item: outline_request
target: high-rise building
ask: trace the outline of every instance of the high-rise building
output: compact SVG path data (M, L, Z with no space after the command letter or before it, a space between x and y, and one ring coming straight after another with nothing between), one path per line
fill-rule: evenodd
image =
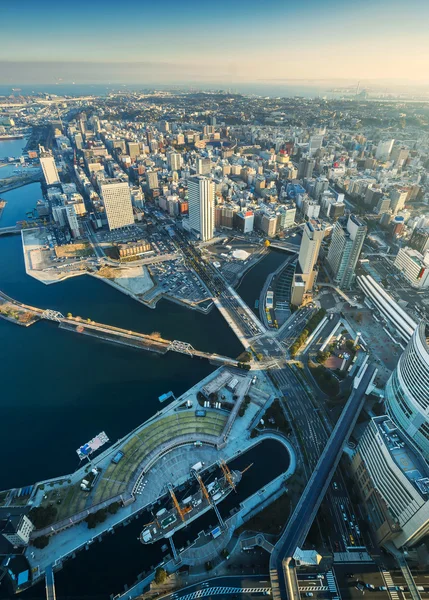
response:
M315 163L314 159L306 157L302 157L299 162L298 169L298 179L311 178L312 176Z
M311 275L313 274L315 265L318 258L321 244L325 234L323 224L317 220L309 220L304 226L298 259L298 262L301 269L301 274L308 277L308 284L307 289L313 286L314 277L312 281Z
M390 157L391 160L394 161L396 167L401 167L404 165L408 158L409 154L409 152L408 148L398 146L394 146L391 152Z
M429 287L429 253L428 251L423 255L410 247L400 248L394 260L394 265L414 288L419 289L424 289Z
M213 237L214 227L215 191L214 183L209 178L202 176L189 177L188 185L189 223L191 227L200 237L204 241L211 239Z
M317 271L315 267L319 254L322 241L325 234L325 228L323 222L313 219L307 222L304 227L297 264L292 284L291 303L297 306L301 305L304 295L312 291L317 275Z
M387 196L382 196L378 201L377 205L373 212L375 212L380 215L389 211L391 202L390 198L386 197Z
M375 156L377 160L387 160L389 157L393 147L394 141L394 139L384 141L380 141L377 147L376 151Z
M409 242L409 246L414 249L423 254L429 249L429 228L415 228L412 234Z
M128 183L115 180L116 179L108 179L100 182L100 191L107 218L109 231L134 224L134 218L132 206L130 189Z
M208 120L208 124L211 126L215 127L216 125L216 117L214 116L210 116Z
M385 398L387 410L392 419L412 441L424 455L425 459L429 461L429 324L422 321L413 334L398 362L386 385Z
M323 134L318 134L310 137L309 146L309 152L310 156L313 156L317 150L321 149L322 147L324 136Z
M169 122L165 120L161 120L159 124L160 130L161 131L164 133L168 133L170 130Z
M60 184L60 180L54 158L52 154L49 150L45 150L44 146L39 146L39 152L40 162L45 180L47 186Z
M379 545L392 541L397 548L416 545L429 531L429 468L423 457L409 441L403 433L388 416L371 418L358 444L352 463L351 470L355 477L370 522L375 532Z
M158 175L156 171L147 171L147 183L148 187L152 190L158 188L159 186Z
M127 143L128 149L128 153L131 159L134 159L140 155L140 146L139 142L134 142L128 141Z
M367 228L364 222L352 214L348 218L346 217L338 220L335 225L327 257L328 267L333 276L335 283L341 288L350 288L353 282L356 266L364 241L367 232Z
M182 157L180 153L174 152L170 152L167 156L167 161L169 166L172 171L176 171L180 170L182 163Z
M211 168L211 160L210 158L206 158L198 157L196 166L196 170L198 175L206 175L210 174Z
M396 214L403 209L407 200L409 190L404 188L393 188L390 192L390 197L391 203L390 207L393 213Z

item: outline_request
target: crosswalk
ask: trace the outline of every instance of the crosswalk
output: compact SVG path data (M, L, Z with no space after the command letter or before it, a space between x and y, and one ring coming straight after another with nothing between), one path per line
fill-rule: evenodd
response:
M247 594L251 593L268 595L272 591L268 588L252 588L230 587L206 587L206 588L198 590L184 596L176 596L176 594L173 594L172 598L179 600L194 600L205 597L215 595Z
M382 570L382 575L386 584L387 589L390 596L392 600L399 600L399 595L397 591L391 588L395 587L395 585L392 579L390 572L386 570Z
M301 592L324 592L329 591L329 587L327 586L307 586L301 587L300 585L299 590Z
M329 591L332 595L332 599L335 600L340 600L340 595L337 587L336 580L334 576L332 569L331 571L326 572L326 578L328 585L328 589Z

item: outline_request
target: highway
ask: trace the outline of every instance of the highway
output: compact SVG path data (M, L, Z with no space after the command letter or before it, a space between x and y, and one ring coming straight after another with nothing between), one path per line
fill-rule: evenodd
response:
M300 335L309 319L313 316L317 309L313 306L307 305L296 311L284 325L279 329L277 338L284 344L287 350L292 345L296 338Z
M273 550L270 561L270 569L276 571L278 584L273 586L280 591L281 597L290 597L291 593L287 593L288 585L285 578L284 561L286 561L286 568L289 568L289 564L297 547L302 546L340 459L343 447L347 440L354 426L362 408L366 391L376 372L376 368L368 364L360 382L353 390L336 426L324 448L323 452L313 471L310 479L280 539Z

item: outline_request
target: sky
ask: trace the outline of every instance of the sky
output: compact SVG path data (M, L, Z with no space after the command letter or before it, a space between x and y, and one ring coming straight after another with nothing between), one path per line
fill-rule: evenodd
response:
M95 83L150 83L177 84L190 82L217 83L306 81L321 80L339 84L346 81L394 81L406 83L429 84L429 0L216 0L141 0L137 2L121 2L109 0L74 0L70 2L47 0L13 0L0 3L1 38L0 51L0 84L41 84L58 82Z

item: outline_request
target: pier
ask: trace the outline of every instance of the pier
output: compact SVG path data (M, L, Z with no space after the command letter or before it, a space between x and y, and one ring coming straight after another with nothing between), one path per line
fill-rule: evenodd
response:
M229 357L194 349L192 345L186 342L175 340L168 340L157 336L149 335L104 324L98 323L89 319L82 319L78 317L66 317L57 311L35 307L21 303L1 292L0 299L16 308L18 312L33 315L34 320L41 319L52 321L58 323L60 328L119 344L164 354L171 351L187 355L191 357L204 358L215 364L221 365L238 366L238 361Z

